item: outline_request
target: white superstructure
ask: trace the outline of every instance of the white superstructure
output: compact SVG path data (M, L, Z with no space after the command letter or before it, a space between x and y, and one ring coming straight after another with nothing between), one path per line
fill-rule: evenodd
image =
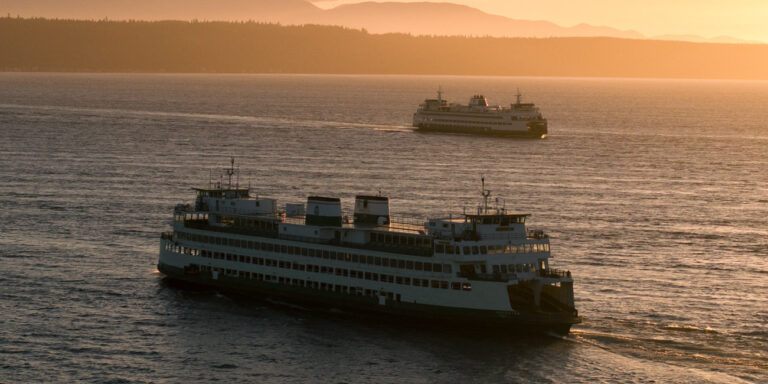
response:
M547 136L547 121L536 106L532 103L522 103L519 91L516 96L516 102L507 107L496 105L489 105L487 100L483 95L477 94L471 97L468 105L449 103L442 98L442 90L439 88L437 99L426 99L419 107L413 117L413 126L422 131L436 131L483 134L518 137L541 138Z
M194 204L177 206L174 210L173 231L162 234L158 269L171 278L233 290L257 296L276 297L325 307L380 312L409 317L509 326L518 330L530 327L567 332L571 325L579 321L574 305L571 273L550 268L550 239L541 231L527 230L525 223L529 215L488 206L489 191L483 190L484 203L474 212L454 217L421 220L396 218L390 215L388 198L380 196L356 196L353 218L343 214L340 199L314 196L308 198L305 211L294 204L286 204L286 211L279 210L275 200L249 197L249 189L229 184L196 189L197 195Z

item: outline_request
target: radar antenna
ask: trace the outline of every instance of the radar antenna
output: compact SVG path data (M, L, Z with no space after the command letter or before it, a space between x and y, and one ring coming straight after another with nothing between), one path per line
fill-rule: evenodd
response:
M485 176L481 175L481 193L483 197L483 207L484 211L482 212L487 213L488 211L488 200L491 195L491 191L490 190L486 190L484 186L484 177Z
M231 158L231 167L226 169L225 170L225 171L228 176L228 186L231 190L232 186L232 177L235 173L235 169L234 167L235 159L233 155Z

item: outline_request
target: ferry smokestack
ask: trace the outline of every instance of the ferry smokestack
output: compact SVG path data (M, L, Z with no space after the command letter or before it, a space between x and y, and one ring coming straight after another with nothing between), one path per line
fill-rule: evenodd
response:
M355 203L354 220L355 224L370 225L374 226L381 225L389 225L390 221L389 201L387 197L359 195L360 196L356 196Z
M333 226L340 227L342 222L341 207L341 203L339 198L334 198L314 196L308 197L305 225L326 226Z

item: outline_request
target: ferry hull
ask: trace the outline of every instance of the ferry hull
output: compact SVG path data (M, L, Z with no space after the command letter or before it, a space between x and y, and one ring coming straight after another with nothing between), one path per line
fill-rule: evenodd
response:
M357 313L375 315L377 321L417 324L433 327L460 328L464 331L483 331L492 328L508 333L552 332L562 335L568 334L572 325L581 322L581 318L570 313L532 313L455 308L420 304L398 302L388 299L366 296L358 296L328 291L323 291L277 283L266 282L223 275L219 275L214 279L211 272L197 271L191 272L160 262L157 269L171 280L196 285L210 287L255 299L273 299L301 305L310 308L321 310L335 309Z
M416 132L441 132L454 133L471 134L502 137L539 139L544 138L547 134L547 127L543 126L529 127L528 129L520 130L507 130L488 128L469 127L457 126L428 124L420 124L416 126Z

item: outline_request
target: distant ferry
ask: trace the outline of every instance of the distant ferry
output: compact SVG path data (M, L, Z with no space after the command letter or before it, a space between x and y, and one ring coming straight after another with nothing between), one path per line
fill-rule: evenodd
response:
M473 330L496 325L507 332L552 331L567 335L572 325L581 321L574 306L573 279L570 272L549 268L550 250L549 238L542 230L526 230L525 222L529 215L487 205L491 191L482 190L483 202L475 212L429 220L403 219L390 216L388 197L360 195L355 198L353 218L343 216L340 198L311 196L305 204L286 204L284 210L278 210L275 199L250 196L248 188L232 184L232 175L236 173L233 158L227 186L221 183L195 188L196 198L192 204L178 204L173 212L173 231L161 234L158 270L171 279L209 286L262 298L269 298L321 308L372 313L381 317L424 321L436 325L459 325Z
M531 138L544 138L547 134L547 120L543 118L538 108L532 103L522 103L519 91L516 96L516 102L508 107L503 107L498 105L490 106L487 100L483 95L477 94L471 97L468 105L457 104L453 103L449 104L442 97L442 91L440 88L437 93L437 99L426 99L419 107L413 118L413 125L419 131L432 131L466 133Z

